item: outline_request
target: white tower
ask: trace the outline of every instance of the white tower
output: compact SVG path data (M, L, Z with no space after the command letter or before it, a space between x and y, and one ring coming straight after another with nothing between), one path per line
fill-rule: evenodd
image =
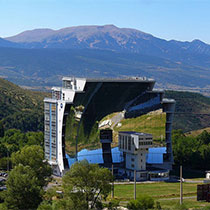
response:
M64 172L65 168L68 168L68 163L65 156L65 145L63 140L65 133L65 125L66 117L69 111L69 106L73 103L74 97L76 92L82 92L86 83L86 79L80 78L81 79L75 78L63 78L63 87L52 87L52 98L44 98L44 109L45 117L44 121L45 129L45 137L44 135L45 143L45 157L49 162L52 166L53 170L53 174L62 176Z

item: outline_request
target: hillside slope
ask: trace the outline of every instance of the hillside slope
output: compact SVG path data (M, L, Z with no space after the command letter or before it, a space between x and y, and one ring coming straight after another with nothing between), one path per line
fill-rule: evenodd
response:
M43 131L43 98L47 95L46 93L36 92L25 90L14 84L3 79L0 79L0 121L2 121L4 125L5 129L14 128L20 129L25 132L28 131Z
M166 91L166 92L165 96L168 98L172 98L176 100L176 106L174 118L173 129L181 129L185 132L204 128L209 127L210 127L210 98L209 98L197 93L188 92L174 91Z
M48 86L59 85L61 81L60 80L62 76L94 77L116 77L135 76L155 78L160 87L164 87L177 86L190 88L197 87L203 88L208 87L210 79L210 71L202 67L190 65L174 62L170 60L158 57L144 55L142 54L122 53L100 50L82 49L78 50L74 49L26 49L4 48L0 48L0 75L5 77L19 85L36 86Z

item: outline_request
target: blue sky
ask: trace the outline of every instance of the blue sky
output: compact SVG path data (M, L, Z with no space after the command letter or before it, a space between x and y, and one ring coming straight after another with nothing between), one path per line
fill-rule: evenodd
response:
M119 27L125 27L134 28L154 35L155 36L169 40L171 39L192 41L190 40L199 39L210 44L210 0L0 0L0 37L12 36L25 30L30 30L36 28L46 28L59 29L65 27L84 25L96 25L113 24Z

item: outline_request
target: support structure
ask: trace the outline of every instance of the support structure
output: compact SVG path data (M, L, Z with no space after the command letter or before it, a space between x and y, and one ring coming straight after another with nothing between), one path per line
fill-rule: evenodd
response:
M183 203L183 184L182 171L182 164L180 167L180 205L184 204Z

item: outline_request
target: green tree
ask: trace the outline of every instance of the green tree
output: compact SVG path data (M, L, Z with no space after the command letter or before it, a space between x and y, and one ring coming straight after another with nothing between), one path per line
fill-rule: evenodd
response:
M183 165L188 166L186 165L195 166L195 156L197 161L198 158L199 160L199 156L198 149L200 145L200 143L195 139L197 138L190 137L186 137L182 132L178 131L179 132L174 132L172 137L173 143L173 151L175 163L178 165L182 164Z
M113 178L111 172L106 168L101 168L96 164L89 164L85 159L84 161L78 162L74 164L68 172L67 172L63 178L64 199L68 199L72 200L74 207L74 208L79 209L78 206L80 206L80 209L87 209L92 208L90 209L95 208L96 204L100 203L102 199L106 199L111 189L111 187L110 182L111 182Z
M11 159L8 157L2 157L4 158L0 158L0 169L3 170L7 170L11 168Z
M51 204L52 203L49 203L45 201L43 201L39 206L37 209L38 210L53 210L53 208Z
M46 186L49 181L50 176L51 178L52 170L50 166L47 162L48 161L44 161L44 152L42 147L37 145L33 145L31 146L26 146L19 151L15 153L13 153L11 158L13 167L18 165L21 164L24 166L30 166L30 167L34 172L38 180L40 186Z
M205 129L201 134L197 136L197 138L201 143L202 144L206 144L206 145L210 143L210 133L208 133Z
M106 206L108 210L117 210L119 206L119 202L121 201L113 199L106 205Z
M39 185L39 181L34 171L28 166L24 166L20 164L14 168L10 173L9 177L6 183L7 189L5 199L5 205L6 205L8 209L19 210L25 210L36 209L42 199L43 190L41 186Z
M8 156L7 155L7 147L3 144L0 143L0 158Z
M208 145L201 145L199 149L200 155L202 161L200 161L199 166L203 169L209 169L210 165L210 144Z
M4 135L4 129L3 124L0 120L0 137L3 137Z
M26 135L27 141L27 145L38 145L43 146L44 144L44 137L43 132L27 132Z
M6 143L11 144L19 144L19 140L26 141L26 138L24 133L21 133L21 131L16 129L10 129L6 131L4 135L3 141Z

